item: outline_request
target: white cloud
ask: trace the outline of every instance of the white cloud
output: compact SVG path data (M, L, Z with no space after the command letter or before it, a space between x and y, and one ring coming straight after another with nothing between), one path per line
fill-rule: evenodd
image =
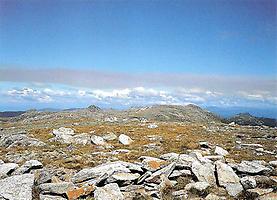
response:
M41 96L37 98L38 101L44 103L48 103L53 101L53 99L49 96Z
M104 104L109 105L112 107L116 107L120 105L135 106L140 105L163 104L183 105L189 103L194 103L200 105L214 105L235 106L241 103L248 104L260 102L260 103L277 105L277 97L273 95L271 91L239 91L230 95L220 92L212 90L207 90L203 88L180 88L173 90L174 89L140 87L117 89L90 89L86 88L60 87L56 87L52 85L51 87L42 88L35 86L31 87L13 88L2 90L2 96L11 97L7 102L13 102L17 100L19 102L25 101L26 102L51 103L55 102L58 103L67 103L69 102L77 106L81 102L84 104Z

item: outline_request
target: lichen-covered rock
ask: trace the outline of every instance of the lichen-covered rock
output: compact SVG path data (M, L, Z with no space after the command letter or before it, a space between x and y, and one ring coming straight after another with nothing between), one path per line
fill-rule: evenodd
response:
M92 194L92 193L95 189L96 188L92 185L87 185L89 186L86 186L70 189L67 190L66 195L68 199L69 200L75 200L80 198L78 197L85 196Z
M250 176L244 176L246 177L242 177L240 180L241 183L245 190L246 189L251 189L256 187L257 185L255 178L254 178Z
M129 164L126 162L122 162L118 161L120 162L115 162L103 164L95 167L82 169L82 170L77 173L72 177L72 181L75 182L82 182L91 179L99 178L99 177L105 175L103 174L107 174L109 176L110 176L115 172L124 172L128 173L131 172L130 169L139 170L141 170L142 169L138 166L134 164Z
M13 176L0 180L0 197L3 197L4 199L13 200L32 200L32 191L34 184L34 175L32 174L25 174L23 175L17 175Z
M54 129L53 132L52 132L55 137L50 139L50 141L55 141L68 144L72 143L72 138L75 134L73 129L69 128L60 127L59 129Z
M142 156L138 159L142 161L142 165L146 170L151 171L155 171L161 168L167 164L168 163L164 160L158 158L147 156Z
M73 141L71 142L75 144L86 145L91 143L90 136L88 133L80 133L82 134L77 134L73 136L71 140Z
M193 183L190 183L185 186L185 190L190 191L193 193L195 193L201 195L206 194L207 192L207 190L210 186L210 184L206 182L197 182Z
M149 177L144 180L147 182L156 183L160 183L161 181L161 175L164 175L165 177L169 177L169 176L172 172L174 169L176 165L176 162L174 162L165 167L155 172Z
M59 183L46 183L39 185L39 190L44 194L66 194L67 191L74 188L74 187L73 183L69 182L61 182Z
M103 197L106 200L124 200L124 197L119 188L118 184L114 183L109 183L111 184L108 184L103 187L97 187L94 192L94 196L95 200L103 200Z
M225 187L229 195L234 197L241 193L243 190L243 188L241 184L240 185L240 180L239 178L230 166L220 161L216 161L215 164L218 177L218 181L219 185Z
M194 175L197 177L198 181L207 182L211 185L216 185L216 180L214 174L215 170L215 166L213 164L209 163L201 164L200 162L196 161L192 163L192 167L191 169Z
M9 174L17 168L18 168L18 165L15 163L3 163L5 164L1 164L0 167L0 179L5 178L9 175L7 174Z
M20 146L33 146L38 147L45 146L47 145L43 142L33 138L31 138L24 134L13 134L15 135L10 135L2 136L0 140L0 147L10 148Z
M235 166L236 170L243 173L254 174L263 174L263 173L271 171L271 169L262 165L260 161L242 161L241 163Z
M108 132L108 133L102 136L104 140L108 141L112 141L117 139L117 135L111 132Z
M27 161L21 166L17 169L15 171L13 174L18 174L16 175L20 174L27 173L31 170L34 169L39 169L43 167L43 164L37 160L31 160Z

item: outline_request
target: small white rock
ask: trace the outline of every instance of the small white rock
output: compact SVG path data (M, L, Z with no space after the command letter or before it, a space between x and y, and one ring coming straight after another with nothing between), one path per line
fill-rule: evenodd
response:
M217 146L216 146L215 150L215 154L225 156L229 154L228 151L227 151L221 147Z
M106 144L105 140L101 137L96 135L92 135L91 138L92 143L94 143L96 145L106 145Z
M119 142L123 144L124 145L130 145L133 141L130 137L124 134L121 134L119 137Z

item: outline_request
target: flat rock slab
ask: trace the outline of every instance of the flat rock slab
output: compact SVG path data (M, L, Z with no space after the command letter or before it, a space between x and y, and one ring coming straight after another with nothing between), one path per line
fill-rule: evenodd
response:
M215 149L215 154L223 156L225 156L229 154L227 150L223 149L222 147L216 146Z
M169 176L172 172L176 166L176 162L174 162L165 167L155 172L149 177L145 179L146 182L155 183L160 183L161 181L161 175L164 175L165 177L169 177Z
M143 172L143 171L140 166L132 163L117 161L118 162L113 162L104 164L91 168L87 168L80 171L73 176L72 181L75 182L82 182L90 179L97 178L98 178L104 175L105 174L107 174L108 177L115 173L116 172L121 172L130 173L132 169L132 171L138 171Z
M222 162L219 161L215 162L215 163L218 176L218 181L220 186L226 186L227 184L234 183L240 183L240 179L236 174L232 168L228 165Z
M162 168L164 166L168 163L167 161L157 158L146 156L142 156L138 159L142 160L142 164L145 169L149 171L153 171L152 172Z
M66 194L67 191L74 188L74 186L72 182L61 182L59 183L46 183L39 185L39 187L40 191L44 194Z
M126 173L118 172L120 173L116 173L112 175L112 178L116 179L114 180L123 181L132 181L138 179L140 176L140 174L136 173L132 174L134 173Z
M191 176L191 171L189 170L174 170L169 177L170 178L175 178L181 176Z
M43 167L43 164L40 162L36 160L30 160L28 161L27 161L14 172L14 174L18 174L17 175L29 172L32 169L39 169Z
M198 161L196 161L192 163L192 168L191 168L193 173L197 178L199 181L203 181L207 182L211 185L216 185L216 181L214 173L215 171L215 166L213 164L209 163L202 164Z
M49 195L45 195L41 194L40 196L40 200L68 200L66 198L59 196Z
M241 184L240 183L240 179L229 165L226 164L221 162L222 161L216 161L215 163L218 176L218 179L219 185L225 187L225 188L229 195L234 197L241 193L243 190L243 188Z
M119 184L113 183L106 185L103 187L97 187L94 193L94 196L95 200L104 200L102 199L109 200L123 200L124 198L123 194L122 194L118 185Z
M8 174L16 169L18 166L16 163L3 163L5 164L1 164L0 167L0 178L4 178L7 177Z
M238 170L237 171L244 173L253 174L261 174L265 172L271 171L272 170L268 168L263 165L258 161L242 161L242 162L234 167Z
M0 141L0 145L1 147L10 148L20 146L34 146L38 147L42 146L46 146L47 145L43 142L33 138L31 138L24 134L16 134L14 135L9 135L1 137Z
M3 197L4 199L13 200L32 200L32 191L34 184L34 175L32 174L25 174L23 175L17 175L13 176L0 180L0 197Z

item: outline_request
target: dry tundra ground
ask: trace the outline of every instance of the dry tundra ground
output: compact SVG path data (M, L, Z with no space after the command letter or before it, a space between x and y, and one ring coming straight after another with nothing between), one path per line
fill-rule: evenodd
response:
M186 153L191 150L200 149L199 142L206 141L212 145L218 145L229 151L228 159L233 159L235 163L244 160L251 160L255 159L268 161L276 159L274 155L266 154L257 156L255 149L247 148L237 148L236 141L240 141L243 143L255 143L262 144L265 150L273 150L276 146L276 140L271 138L277 138L277 132L274 128L239 126L234 126L218 123L203 124L189 123L172 123L156 122L159 128L147 128L148 123L135 122L121 123L114 122L114 123L96 121L84 118L76 120L65 120L59 119L54 122L42 121L29 123L19 122L7 122L2 124L2 128L8 128L22 130L26 130L28 135L49 144L45 147L19 147L8 149L0 148L0 159L7 160L7 155L18 155L35 154L38 158L45 166L54 167L61 167L78 170L85 167L92 166L111 160L124 160L135 163L140 156L148 156L159 157L160 154L171 152L182 153ZM118 136L123 133L131 137L134 141L131 145L125 146L116 140L109 142L112 147L108 148L91 144L83 146L79 145L63 144L55 142L49 142L49 139L53 137L52 133L53 129L63 127L73 128L76 133L89 133L101 136L109 132L113 132ZM126 149L131 150L127 153L111 154L111 152L119 149Z

